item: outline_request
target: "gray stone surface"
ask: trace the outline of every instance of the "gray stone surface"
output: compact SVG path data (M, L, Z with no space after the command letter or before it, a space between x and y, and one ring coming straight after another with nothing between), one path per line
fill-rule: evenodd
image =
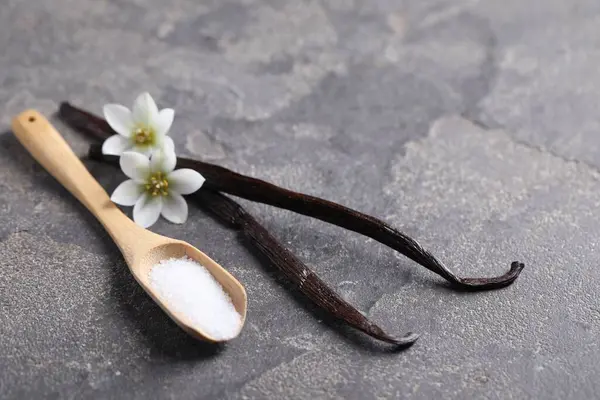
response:
M432 0L322 1L68 0L40 1L0 0L0 156L0 398L202 399L543 398L593 398L600 389L600 283L597 239L600 235L600 101L600 3L596 0ZM161 220L152 230L191 242L225 266L246 285L249 297L248 321L240 338L218 348L193 341L180 331L136 285L114 245L93 218L28 156L9 131L10 117L29 106L51 115L61 100L69 100L99 113L104 102L130 103L139 92L149 90L161 106L177 109L172 133L181 154L200 157L279 184L336 201L383 218L422 242L462 275L492 275L504 272L513 260L525 261L527 268L516 284L504 290L485 293L455 293L438 277L371 240L296 214L246 202L242 203L341 294L393 334L413 330L423 335L414 347L397 354L323 318L271 270L253 257L235 235L192 206L189 222L180 227ZM108 166L86 163L109 192L124 178ZM78 153L85 154L87 141L53 119Z

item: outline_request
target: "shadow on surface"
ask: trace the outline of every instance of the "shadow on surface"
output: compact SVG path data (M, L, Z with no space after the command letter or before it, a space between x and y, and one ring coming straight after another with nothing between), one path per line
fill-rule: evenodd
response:
M247 232L241 226L245 226L241 220L236 220L233 224L230 218L236 219L235 213L228 215L231 212L230 207L235 207L235 205L229 201L223 200L228 206L221 209L216 205L217 197L210 196L204 199L198 197L196 204L202 209L205 201L209 202L206 208L219 224L233 230L238 231L238 235L240 242L244 244L247 250L266 268L265 264L271 265L271 268L267 269L268 275L275 275L275 280L279 283L284 283L288 293L294 299L297 304L310 313L318 320L326 325L339 334L350 343L359 346L363 349L367 346L373 351L375 350L396 351L403 350L410 346L402 345L385 345L381 343L374 344L376 339L368 340L362 335L350 328L343 322L330 313L322 309L311 300L304 294L299 291L297 285L284 278L284 274L279 268L275 267L271 261L260 248L272 246L283 246L280 241L275 242L273 239L265 239L258 242L246 236ZM292 254L279 256L286 261ZM261 232L265 228L259 228ZM228 208L228 212L223 210Z
M85 208L82 204L78 201L40 165L33 158L21 144L11 131L5 131L0 136L0 157L6 160L9 160L13 167L25 175L30 177L32 186L41 191L48 192L65 202L70 207L80 210L81 216L84 221L96 231L103 237L107 236L97 221ZM56 238L54 232L45 232L50 236L58 241L62 238ZM32 228L39 226L40 220L35 220ZM22 202L32 201L30 197L25 197Z
M273 266L267 267L271 262L251 245L251 243L240 234L240 240L252 254L256 258L259 260L261 265L268 269L269 275L273 276L276 281L287 289L287 294L303 309L349 344L354 346L361 350L369 352L397 353L406 350L411 347L399 347L379 341L353 328L316 305L303 294L299 290L294 284L290 282ZM400 335L404 335L407 332L396 332Z
M191 361L215 356L223 350L226 345L204 342L193 338L176 325L139 285L129 270L118 249L114 255L120 261L111 263L110 267L111 289L111 295L121 312L126 318L143 337L146 345L151 348L151 356L168 359L172 361ZM105 176L114 177L116 169L110 165L106 165L90 160L83 160L94 177L100 172ZM104 187L111 186L117 187L115 181L110 185L103 184ZM116 248L113 242L107 237L111 245ZM96 178L102 183L103 179Z
M6 160L22 173L30 177L33 185L37 190L46 191L66 202L69 206L78 210L79 216L92 231L94 238L94 242L98 244L102 253L118 260L110 264L111 290L111 297L120 316L125 316L128 324L133 325L136 330L141 333L154 356L185 361L210 357L219 353L224 346L199 341L189 336L170 319L151 299L137 283L127 268L117 247L92 214L36 162L10 131L5 131L0 136L0 157ZM90 172L95 175L103 186L116 186L116 176L114 167L101 165L87 160L82 160ZM68 225L57 226L62 232L58 241L68 242L71 238L63 232L69 229ZM37 232L45 234L55 239L58 233L37 228Z
M170 361L191 361L216 356L224 349L226 345L203 342L191 337L172 321L162 310L146 293L137 283L121 258L118 262L111 263L111 297L114 298L117 306L127 318L144 339L145 343L151 350L151 356L166 359Z

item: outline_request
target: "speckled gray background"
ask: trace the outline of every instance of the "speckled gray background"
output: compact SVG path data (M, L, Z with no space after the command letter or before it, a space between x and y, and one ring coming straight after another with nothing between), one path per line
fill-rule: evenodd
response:
M314 399L435 398L592 398L600 389L600 278L597 240L600 236L600 2L596 0L314 0L238 0L222 1L168 0L0 0L0 265L0 397L11 399L42 398ZM455 293L438 277L371 240L293 213L244 202L246 207L341 294L392 333L421 332L418 344L403 353L390 353L361 336L330 323L245 249L239 238L194 207L184 227L160 221L153 230L194 243L234 273L248 287L249 317L241 337L218 349L187 338L135 284L114 245L90 215L25 153L9 131L10 117L29 106L51 115L64 99L98 112L107 101L129 104L140 91L149 90L161 106L177 109L172 134L180 152L342 203L380 217L421 241L462 275L494 275L504 272L513 260L525 261L527 268L516 284L505 290L485 293ZM123 178L115 169L87 161L94 175L111 192ZM85 154L87 141L52 118L79 154Z

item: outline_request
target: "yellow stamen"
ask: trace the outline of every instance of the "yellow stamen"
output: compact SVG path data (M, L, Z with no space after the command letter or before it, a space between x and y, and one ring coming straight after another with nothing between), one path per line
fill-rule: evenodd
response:
M137 126L133 131L133 141L138 145L151 145L154 141L154 131L148 127L142 126Z
M156 172L150 176L145 186L147 192L152 196L159 196L157 195L167 196L169 192L168 191L169 184L167 179L165 175L161 172Z

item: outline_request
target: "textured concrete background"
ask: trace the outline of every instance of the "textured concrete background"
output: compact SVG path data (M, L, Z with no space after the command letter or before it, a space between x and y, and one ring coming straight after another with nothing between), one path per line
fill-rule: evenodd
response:
M406 398L591 398L600 391L600 281L597 239L600 235L600 2L596 0L369 0L232 0L228 1L160 0L0 0L0 125L0 243L0 398L250 399L255 398L341 399ZM245 249L238 237L195 208L184 227L160 221L153 230L191 242L211 255L245 283L249 296L249 316L242 336L218 349L187 338L135 284L117 250L97 222L27 155L9 132L10 117L29 106L51 115L64 99L98 112L107 101L129 104L140 91L149 90L161 106L177 109L172 133L181 154L199 157L288 187L318 195L379 216L422 242L462 275L494 275L505 271L513 260L525 261L527 268L516 284L504 290L485 293L455 293L438 277L371 240L292 213L244 202L247 208L340 293L392 333L419 332L423 335L412 349L397 355L350 331L331 324ZM108 166L86 163L107 190L112 191L124 177ZM53 119L80 155L88 148L85 140Z

